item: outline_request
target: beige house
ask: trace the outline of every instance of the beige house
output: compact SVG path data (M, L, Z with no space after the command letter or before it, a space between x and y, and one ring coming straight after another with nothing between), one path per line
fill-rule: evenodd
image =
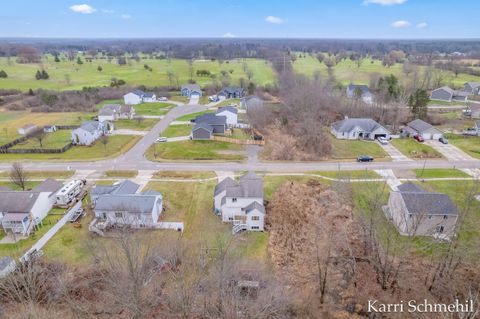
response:
M431 236L447 238L454 235L458 215L457 208L446 194L434 193L428 192L416 184L408 183L399 186L397 191L392 191L389 198L388 205L383 208L387 217L395 226L401 235L412 236Z

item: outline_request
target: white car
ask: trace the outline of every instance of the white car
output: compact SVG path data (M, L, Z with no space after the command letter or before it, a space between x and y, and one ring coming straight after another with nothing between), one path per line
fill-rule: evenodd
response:
M161 97L157 100L162 101L168 101L167 97Z
M167 137L160 137L156 139L155 142L156 143L160 143L167 142Z
M388 140L384 137L378 137L377 139L379 143L383 145L387 145L388 144Z

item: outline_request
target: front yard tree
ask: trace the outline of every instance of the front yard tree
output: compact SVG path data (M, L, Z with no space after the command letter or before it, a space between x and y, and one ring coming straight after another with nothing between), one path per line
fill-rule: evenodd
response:
M109 142L109 137L107 135L103 135L100 139L100 143L104 146L104 151L106 154L107 150L107 146Z
M15 185L20 188L24 191L26 189L26 185L28 181L28 176L21 163L15 162L17 163L13 163L10 173L10 181Z
M97 69L98 72L102 72L103 70L102 66L98 66Z
M40 148L43 148L43 142L47 136L47 135L43 130L39 130L38 132L34 134L33 138L38 142Z
M79 57L77 57L77 63L78 65L82 65L83 63L82 59Z
M0 78L7 78L8 76L8 75L4 70L0 70Z
M408 104L410 108L412 113L416 119L425 119L427 116L427 106L429 101L429 97L427 92L423 89L418 89L413 93L411 94L408 100Z
M136 118L135 116L135 119L138 125L140 125L145 121L145 117L141 116L137 116Z

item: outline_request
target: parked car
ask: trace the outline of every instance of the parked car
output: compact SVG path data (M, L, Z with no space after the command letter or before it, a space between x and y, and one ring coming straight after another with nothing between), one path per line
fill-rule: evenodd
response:
M414 138L416 140L419 142L424 142L424 138L420 135L415 135Z
M357 157L357 162L371 162L375 159L373 157L366 155L361 155Z
M208 98L209 102L215 102L219 101L219 100L218 96L214 95L213 96L209 96Z
M448 140L446 138L442 137L440 139L439 137L439 142L441 142L443 144L448 144Z
M379 143L383 145L387 145L388 144L388 140L384 137L378 137L377 139Z
M160 137L156 139L155 142L156 143L160 143L167 142L167 137Z
M167 97L161 97L157 100L162 101L168 101Z

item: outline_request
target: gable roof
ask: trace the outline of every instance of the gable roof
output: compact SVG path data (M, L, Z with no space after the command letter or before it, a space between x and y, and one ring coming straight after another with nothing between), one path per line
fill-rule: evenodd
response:
M238 112L237 108L236 108L232 106L223 106L225 107L221 107L217 109L216 114L219 114L225 111L230 112L235 114L239 113Z
M263 198L263 182L261 178L253 172L250 172L240 177L239 182L234 185L228 185L226 188L226 197L254 197Z
M10 266L13 263L11 262L15 262L15 261L12 257L8 256L5 256L0 258L0 270L3 270Z
M372 119L366 118L347 118L343 120L333 123L332 126L337 132L348 132L352 131L355 127L359 127L363 130L367 132L372 132L378 128L382 128L388 131L381 125L377 122Z
M187 89L191 91L201 91L201 89L199 85L197 84L184 84L183 86L182 84L181 90Z
M424 132L430 129L432 129L436 130L440 132L439 130L435 128L430 124L420 119L416 119L408 123L407 126L420 133Z
M402 184L397 187L400 192L427 192L423 188L416 184L409 182Z
M85 121L81 124L80 128L90 133L93 133L98 130L100 126L100 122L98 121Z
M465 83L465 85L469 85L471 88L475 88L480 87L480 82L469 82Z
M125 180L121 182L116 184L107 186L101 185L95 187L91 189L91 194L99 196L102 195L122 195L135 194L139 188L141 186L128 180Z
M236 185L236 183L232 178L228 177L227 177L224 179L219 183L215 186L214 195L215 196L226 190L226 187Z
M454 90L447 86L443 86L443 87L438 88L432 91L440 90L444 90L450 94L452 95L456 92Z
M448 195L444 194L437 193L421 192L400 192L409 214L443 215L458 215L456 207L450 199Z
M218 116L213 113L207 113L196 117L195 119L195 123L198 124L202 123L203 122L210 125L226 125L226 116Z
M149 195L135 194L133 195L110 195L100 196L97 201L95 205L95 210L110 211L123 211L131 213L151 213L154 207L157 202L162 200L161 195Z
M247 213L245 214L247 214L256 209L260 211L261 213L265 213L265 207L261 204L256 201L255 201L250 204L242 209L243 210Z
M243 93L244 91L244 89L240 87L224 87L223 89L222 87L221 93L227 93L231 94L236 93Z
M21 127L21 129L25 129L23 130L35 128L37 126L34 124L31 123L27 124Z
M63 185L62 183L54 179L50 178L47 179L43 181L43 182L32 189L32 191L39 192L46 192L55 193L64 186Z
M15 213L30 213L31 210L38 198L40 193L39 192L23 191L9 191L5 192L0 192L0 212Z
M213 128L212 126L204 122L200 122L202 123L197 123L192 130L192 132L197 130L202 129L207 131L211 133L212 133L214 129Z
M129 93L132 93L138 96L139 97L143 97L145 94L146 93L141 90L137 90L139 89L135 90L134 90Z

